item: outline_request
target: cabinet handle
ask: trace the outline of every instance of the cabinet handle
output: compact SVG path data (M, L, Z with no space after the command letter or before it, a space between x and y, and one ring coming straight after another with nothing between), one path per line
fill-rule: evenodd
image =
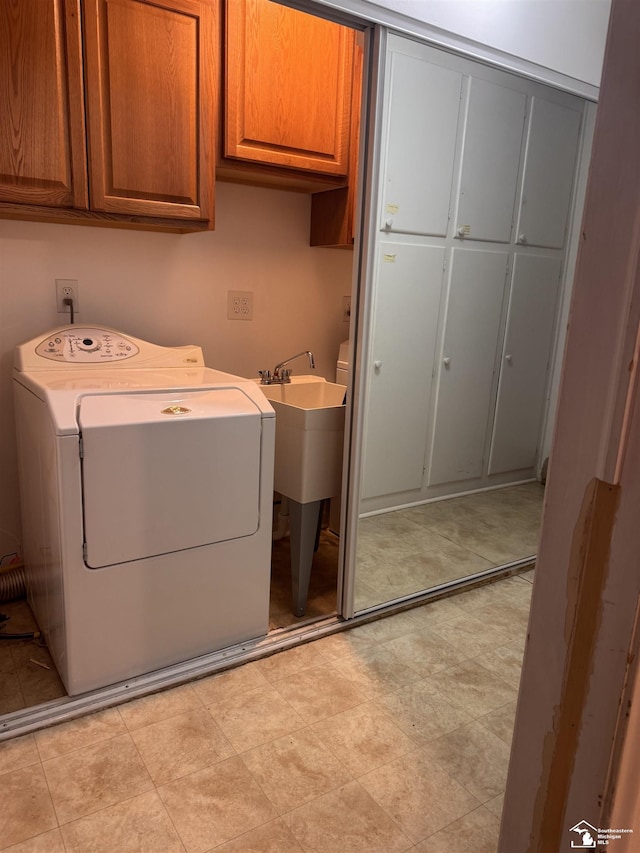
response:
M451 358L449 357L444 357L443 359L443 363L445 367L449 367L451 362Z
M384 225L385 230L388 230L392 228L393 224L393 219L390 217L385 220Z
M374 368L376 372L380 372L380 370L382 366L382 362L379 360L375 360L374 363Z
M461 238L465 237L467 233L467 231L464 226L463 227L459 227L457 230L457 236Z
M510 354L506 354L505 356L505 360L510 364L512 363L512 355Z
M527 239L526 234L523 233L518 236L518 242L522 244L526 244L527 243Z

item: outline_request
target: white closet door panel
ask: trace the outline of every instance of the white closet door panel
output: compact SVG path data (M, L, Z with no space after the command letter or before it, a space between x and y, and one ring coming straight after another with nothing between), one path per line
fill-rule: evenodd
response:
M389 231L445 236L447 232L451 196L462 78L459 73L401 53L390 52L390 87L386 134L386 156L382 171L384 184L381 228Z
M508 311L507 327L503 352L489 466L489 474L531 468L535 465L547 377L561 268L561 257L516 253Z
M478 240L510 242L526 109L526 94L476 78L472 78L465 127L462 167L456 224L456 234Z
M494 375L508 258L507 252L467 249L454 249L453 254L443 349L440 370L429 480L430 485L449 483L481 476L494 382Z
M519 243L552 248L562 248L565 240L581 123L581 112L534 96L532 100L530 122L526 149L524 175L517 238Z
M362 497L366 498L418 489L422 486L438 319L442 285L445 250L439 247L386 243L381 247L376 284L367 408L364 433L364 453Z

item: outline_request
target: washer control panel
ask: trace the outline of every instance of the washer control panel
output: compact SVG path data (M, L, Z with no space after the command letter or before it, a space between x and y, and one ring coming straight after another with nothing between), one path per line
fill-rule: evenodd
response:
M138 354L139 348L129 339L119 334L95 328L74 327L73 332L69 329L55 333L40 342L36 348L36 354L41 357L60 362L74 363L100 363L120 361L130 358Z

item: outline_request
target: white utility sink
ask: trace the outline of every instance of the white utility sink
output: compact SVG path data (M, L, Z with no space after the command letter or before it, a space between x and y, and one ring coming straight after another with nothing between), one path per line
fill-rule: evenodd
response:
M259 386L276 411L276 437L274 490L300 503L318 501L340 494L341 485L346 387L311 375L291 377L291 383Z

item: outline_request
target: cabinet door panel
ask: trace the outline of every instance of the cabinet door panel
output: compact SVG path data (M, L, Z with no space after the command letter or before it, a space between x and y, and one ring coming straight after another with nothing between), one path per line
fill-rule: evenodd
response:
M497 345L504 293L508 254L504 252L464 249L454 249L453 255L442 357L440 367L429 483L435 485L479 477L482 473L484 451L494 386L494 375Z
M437 328L445 251L439 247L386 243L381 247L376 286L367 410L364 438L364 456L362 497L366 498L418 489L422 486Z
M518 242L541 247L562 248L565 240L575 169L581 122L581 114L575 110L536 97L532 99L531 112L526 149L523 185L517 236Z
M506 332L503 352L489 465L489 474L532 468L535 464L539 437L561 269L561 258L516 253L510 294Z
M470 82L469 100L465 126L462 167L456 224L456 234L462 229L465 238L506 242L510 240L516 193L526 107L526 94L473 77Z
M211 219L213 187L214 89L214 43L213 6L189 0L168 0L152 4L141 0L89 0L85 3L87 92L92 208L103 211L191 219Z
M79 7L78 0L4 0L0 5L0 201L50 206L87 208L85 145Z
M381 228L393 232L445 236L447 232L453 175L462 79L462 74L392 50L390 73L389 108L386 131L386 155L382 170L384 178L382 221Z
M265 0L228 0L226 7L226 48L225 107L226 111L225 156L255 162L336 175L346 175L348 171L354 32L348 28Z

